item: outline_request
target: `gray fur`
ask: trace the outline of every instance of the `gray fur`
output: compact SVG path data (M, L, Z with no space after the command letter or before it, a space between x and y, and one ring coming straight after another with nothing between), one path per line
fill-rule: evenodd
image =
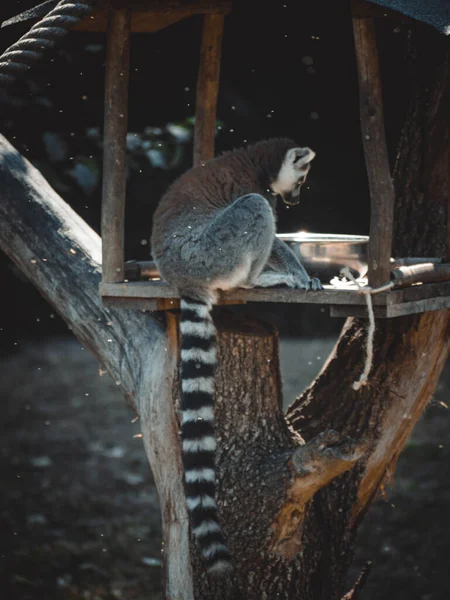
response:
M177 288L181 294L196 298L213 297L214 290L232 287L252 287L258 284L258 278L266 265L289 275L290 287L302 289L321 289L320 282L315 279L311 280L302 265L286 245L275 237L275 200L271 186L275 183L285 162L286 155L299 146L289 140L279 139L261 142L243 150L237 150L223 155L187 172L174 183L163 198L155 214L152 238L153 257L163 278ZM298 148L299 153L304 155L307 149ZM308 151L313 158L314 152Z

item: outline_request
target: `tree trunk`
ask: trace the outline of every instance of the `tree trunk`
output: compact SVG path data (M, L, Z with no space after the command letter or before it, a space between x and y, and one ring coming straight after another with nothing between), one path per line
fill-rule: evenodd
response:
M397 457L420 414L433 393L448 352L448 310L377 322L371 384L357 393L351 386L362 371L366 322L353 319L348 320L335 349L315 383L282 414L277 334L268 326L235 317L224 309L216 309L219 365L216 380L219 492L220 509L235 564L235 573L225 581L208 580L194 546L190 545L188 521L184 501L178 434L177 316L168 312L165 327L162 319L137 311L104 309L98 295L101 249L99 237L55 194L38 172L5 141L0 139L0 245L65 319L77 337L100 359L141 417L144 442L161 503L164 543L166 597L171 600L280 599L337 600L343 597L357 526L382 482L392 476ZM447 250L449 103L448 45L422 28L413 34L411 62L416 82L394 172L397 200L394 246L398 255L436 255Z
M374 359L369 386L356 393L352 387L363 367L366 321L349 319L327 364L309 389L281 416L280 383L275 334L260 329L245 333L236 325L238 333L220 332L220 368L217 377L217 416L221 438L220 455L221 509L237 570L236 578L221 585L206 583L199 565L195 563L196 598L222 600L226 598L328 600L343 598L357 527L382 483L390 481L401 450L434 391L449 351L447 310L377 322ZM394 256L447 256L447 212L449 204L449 102L450 82L448 41L423 28L411 33L408 65L414 75L411 101L399 146L394 173L396 192ZM348 599L356 597L356 592L345 595ZM229 381L232 372L235 383Z

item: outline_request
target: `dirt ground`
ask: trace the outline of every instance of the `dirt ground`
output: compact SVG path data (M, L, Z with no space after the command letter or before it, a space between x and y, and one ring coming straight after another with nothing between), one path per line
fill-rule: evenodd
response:
M0 597L10 600L136 600L161 600L161 551L158 503L139 435L139 423L108 376L100 376L97 362L74 339L53 339L46 342L16 346L14 355L0 360L0 394L3 406L0 463L3 492L0 499ZM373 561L373 568L362 598L366 600L443 600L450 597L450 576L448 566L450 550L450 412L439 403L449 404L450 366L444 374L435 398L416 429L399 463L394 483L385 499L379 498L367 516L359 536L354 567L349 577L349 588L367 560ZM299 341L291 340L282 343L282 360L285 396L289 401L313 378L334 340Z

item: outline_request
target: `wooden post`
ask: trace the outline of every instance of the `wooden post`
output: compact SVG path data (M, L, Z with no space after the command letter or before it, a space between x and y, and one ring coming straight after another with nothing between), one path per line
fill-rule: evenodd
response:
M131 10L127 8L114 9L110 8L108 20L105 95L103 176L101 231L102 235L102 282L111 283L123 281L124 277L124 227L126 180L126 143L128 103L129 50L130 40L130 18Z
M370 238L368 248L368 277L370 286L377 287L389 281L392 246L394 191L390 172L384 127L381 80L373 18L353 17L353 26L359 83L361 130L370 192L371 204Z
M207 14L204 18L199 70L196 97L195 133L194 140L194 167L214 157L214 145L217 102L220 69L221 47L223 35L224 14Z

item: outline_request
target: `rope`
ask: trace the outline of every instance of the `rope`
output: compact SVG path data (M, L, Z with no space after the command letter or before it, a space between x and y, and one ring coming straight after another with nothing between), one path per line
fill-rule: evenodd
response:
M46 50L55 46L60 39L78 22L94 10L98 0L61 0L45 17L33 25L30 30L4 52L0 57L0 84L5 85L13 82L20 76L26 74L30 69L32 64L40 60Z
M364 295L366 301L369 321L369 325L366 343L366 356L364 369L358 380L354 382L352 386L355 391L359 391L364 386L368 384L368 379L373 363L373 345L375 330L375 319L372 300L372 295L389 290L394 286L394 282L390 282L378 288L373 288L369 286L363 286L353 275L348 267L346 267L341 270L341 274L354 283L358 288L360 293Z

